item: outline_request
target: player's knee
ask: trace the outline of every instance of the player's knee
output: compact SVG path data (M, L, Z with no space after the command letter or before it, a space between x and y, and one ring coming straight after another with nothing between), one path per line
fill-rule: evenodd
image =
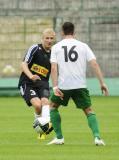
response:
M91 107L89 107L83 110L86 115L91 114L89 113L94 113Z
M41 100L42 106L45 105L49 105L49 101L48 98L42 98Z
M32 103L33 107L34 107L36 112L39 113L41 112L41 103L40 99L35 99L37 100L33 100Z
M40 115L41 113L41 107L34 107L35 111L36 114Z
M34 102L34 107L40 109L41 107L41 103L36 102L35 104Z
M50 109L57 108L59 107L59 105L53 102L50 102Z

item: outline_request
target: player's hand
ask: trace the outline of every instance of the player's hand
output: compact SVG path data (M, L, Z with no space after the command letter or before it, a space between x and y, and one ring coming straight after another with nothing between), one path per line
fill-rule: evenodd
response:
M63 101L63 97L64 95L58 87L56 86L57 87L53 87L53 91L56 96L59 96Z
M108 88L107 88L106 84L102 84L101 87L102 94L105 94L103 95L108 96L109 94Z
M41 79L38 75L34 74L36 75L32 75L30 78L32 81L41 80Z

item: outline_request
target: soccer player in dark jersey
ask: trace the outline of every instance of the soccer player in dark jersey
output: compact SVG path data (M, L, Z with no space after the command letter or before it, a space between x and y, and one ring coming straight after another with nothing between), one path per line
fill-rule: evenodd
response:
M37 125L39 125L40 124L43 130L46 132L49 126L45 126L50 122L49 107L49 103L48 99L50 94L49 91L49 79L51 68L50 60L51 48L54 42L55 38L55 32L51 29L45 29L42 35L42 40L41 44L36 44L31 46L28 50L21 65L22 71L19 81L18 87L22 96L26 102L28 106L33 106L35 110L35 118L34 127L37 131ZM39 133L39 128L38 131Z

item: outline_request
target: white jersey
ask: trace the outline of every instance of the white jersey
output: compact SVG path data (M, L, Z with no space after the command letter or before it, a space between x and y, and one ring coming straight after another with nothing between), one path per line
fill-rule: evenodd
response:
M88 45L77 40L72 38L68 38L70 39L64 39L53 46L51 52L51 63L54 62L58 64L58 87L65 90L81 88L86 88L86 65L87 61L89 61L96 58L92 51L88 46Z

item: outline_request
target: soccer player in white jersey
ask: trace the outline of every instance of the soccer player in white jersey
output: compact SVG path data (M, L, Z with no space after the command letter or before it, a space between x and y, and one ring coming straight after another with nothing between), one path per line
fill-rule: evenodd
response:
M74 34L74 25L70 22L65 22L62 27L62 33L63 39L52 47L51 56L51 75L53 86L53 94L51 97L51 107L50 114L51 120L54 130L56 134L56 138L49 142L48 145L53 144L64 144L64 138L62 134L61 125L61 120L60 115L58 111L58 107L61 105L67 106L69 99L72 98L77 108L78 108L82 109L87 117L89 127L91 128L94 138L94 143L97 145L105 145L104 141L101 139L99 131L98 124L95 113L93 111L91 107L91 101L89 92L86 85L86 65L88 61L90 65L97 77L99 81L100 85L100 87L105 96L109 95L108 94L108 89L103 79L102 73L99 66L96 61L96 58L94 54L87 44L81 42L75 39Z

